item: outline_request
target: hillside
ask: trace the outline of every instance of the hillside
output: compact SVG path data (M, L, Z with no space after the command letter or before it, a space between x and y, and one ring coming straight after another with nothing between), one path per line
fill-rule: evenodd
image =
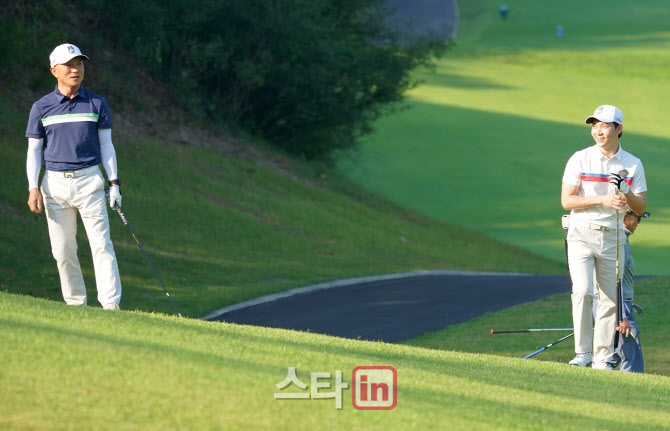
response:
M635 3L617 0L608 3L571 0L545 2L538 8L536 0L516 0L508 3L510 10L507 20L497 16L501 2L489 0L459 2L461 13L458 42L440 62L435 70L418 73L425 83L408 93L409 109L381 119L355 158L343 158L339 165L348 178L385 197L438 219L453 223L455 219L465 227L557 260L564 260L564 233L561 226L560 186L566 162L574 152L594 144L584 120L601 104L614 104L623 111L625 118L621 147L643 160L648 188L648 210L653 216L644 222L632 238L638 275L669 275L670 250L670 180L665 174L670 133L664 122L655 120L659 113L665 112L670 89L664 78L670 58L670 35L667 31L670 8L667 1L657 0ZM443 199L446 190L455 191L456 199ZM554 36L557 25L564 29L563 37Z
M147 99L126 103L114 90L108 99L115 123L114 138L124 192L123 210L182 313L195 318L221 306L289 288L341 278L424 269L462 269L561 274L562 265L465 229L440 222L386 201L341 178L327 167L291 158L269 149L269 145L199 126L167 98L161 98L161 89L138 69L137 76L146 77L136 83ZM29 97L13 98L7 88L0 95L0 114L4 120L0 132L0 167L3 171L3 186L0 192L1 241L0 264L1 290L60 300L57 271L50 253L46 219L28 211L25 172L25 122L33 99L53 88L50 82L38 90L22 89ZM114 212L112 216L112 230L124 288L122 308L134 310L172 312L170 304L128 231ZM80 256L91 298L95 298L90 252L80 225ZM100 65L92 61L86 72L94 92ZM122 85L113 81L105 83L107 89Z
M0 292L0 336L4 347L0 351L0 428L14 430L59 430L82 429L109 430L223 429L230 430L312 430L331 429L412 430L439 429L460 430L487 429L510 430L592 430L628 428L663 430L670 421L667 405L670 401L670 381L669 377L600 372L557 364L351 340L281 330L207 322L139 312L111 312L90 308L73 308L53 302ZM357 410L353 406L353 370L359 366L391 366L397 371L396 408L384 411ZM310 387L304 391L293 384L282 391L276 386L286 380L289 367L295 367L298 380ZM276 400L275 393L309 395L309 400ZM319 378L317 391L324 399L313 399L313 373L330 373ZM347 389L334 390L338 370Z

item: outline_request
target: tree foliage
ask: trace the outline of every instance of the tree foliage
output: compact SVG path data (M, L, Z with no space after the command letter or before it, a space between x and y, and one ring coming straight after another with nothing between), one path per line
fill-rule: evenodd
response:
M193 114L203 118L232 124L264 137L291 152L309 158L326 157L334 151L355 145L357 138L370 130L372 122L381 114L394 108L405 90L413 85L410 73L416 66L427 65L444 49L444 35L427 32L421 33L391 25L384 0L172 0L82 0L75 3L86 17L95 17L86 26L104 35L118 47L130 51L157 77L168 85L176 99L187 105Z

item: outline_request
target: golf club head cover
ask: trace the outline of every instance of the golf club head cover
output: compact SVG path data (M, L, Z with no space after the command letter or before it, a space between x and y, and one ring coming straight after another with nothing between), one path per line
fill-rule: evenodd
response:
M624 178L618 174L614 173L611 173L609 177L610 181L608 181L623 193L625 194L629 192L630 189L628 184L626 183Z
M122 199L120 188L120 185L111 185L111 187L109 187L109 202L110 206L112 209L116 206L121 207Z

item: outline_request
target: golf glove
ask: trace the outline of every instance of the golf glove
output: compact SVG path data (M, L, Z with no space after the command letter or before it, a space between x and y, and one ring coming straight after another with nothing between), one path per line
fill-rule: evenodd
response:
M116 206L121 207L122 199L121 193L119 185L112 185L109 189L109 202L110 206L112 209Z
M610 181L608 181L623 193L625 194L629 192L630 189L628 184L626 183L624 178L619 175L615 173L611 173L609 177Z

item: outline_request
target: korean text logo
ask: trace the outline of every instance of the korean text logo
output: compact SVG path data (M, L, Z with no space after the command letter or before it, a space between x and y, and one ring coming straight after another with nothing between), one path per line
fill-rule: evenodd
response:
M397 406L397 370L391 366L357 366L352 372L352 406L358 410L391 410ZM274 396L276 400L335 399L335 405L337 409L342 409L342 390L349 388L349 384L343 381L343 374L339 369L335 373L335 383L329 382L332 377L332 373L316 372L310 373L309 385L303 382L298 378L295 367L288 367L287 375L283 381L275 385L281 392L276 392ZM292 385L298 388L303 392L292 392L284 391Z

